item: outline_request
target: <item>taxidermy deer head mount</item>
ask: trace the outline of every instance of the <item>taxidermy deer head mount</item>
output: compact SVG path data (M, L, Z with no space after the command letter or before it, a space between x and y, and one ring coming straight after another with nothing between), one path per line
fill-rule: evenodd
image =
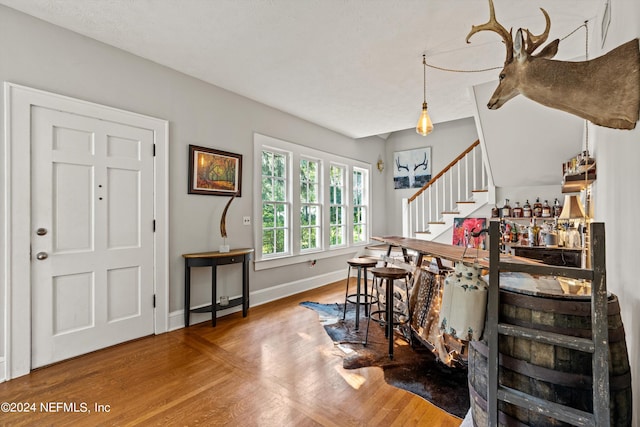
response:
M467 43L474 34L481 31L493 31L501 36L506 47L506 58L504 66L499 76L500 82L487 105L489 109L498 109L509 100L519 94L548 107L568 112L588 120L597 125L618 129L634 129L640 113L640 62L639 39L634 39L593 60L578 62L551 60L558 50L559 39L552 41L534 55L534 51L547 41L550 28L550 19L548 13L541 8L546 21L546 28L542 34L534 35L527 29L518 29L515 36L496 20L493 1L489 0L490 18L487 23L472 27L466 39Z

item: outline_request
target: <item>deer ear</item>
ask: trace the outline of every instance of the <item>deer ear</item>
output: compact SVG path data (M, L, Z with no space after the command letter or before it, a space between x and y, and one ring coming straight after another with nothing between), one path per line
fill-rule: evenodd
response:
M554 57L557 54L559 42L559 39L556 39L550 43L542 49L542 50L539 54L533 55L539 58L543 58L550 59Z
M526 53L523 35L522 33L522 29L518 29L514 38L513 50L514 54L514 58L519 62L523 62L527 58L528 54Z

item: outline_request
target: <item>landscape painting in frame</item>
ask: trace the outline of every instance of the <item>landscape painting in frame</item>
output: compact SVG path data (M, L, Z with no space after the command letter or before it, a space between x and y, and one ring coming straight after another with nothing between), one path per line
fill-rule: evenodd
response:
M241 196L242 155L214 149L192 145L189 145L189 186L188 193L192 194Z
M452 245L481 249L486 249L486 232L476 237L472 237L471 232L477 232L485 228L486 224L486 218L454 218L453 239Z
M394 189L421 188L431 180L431 147L416 149L394 152Z

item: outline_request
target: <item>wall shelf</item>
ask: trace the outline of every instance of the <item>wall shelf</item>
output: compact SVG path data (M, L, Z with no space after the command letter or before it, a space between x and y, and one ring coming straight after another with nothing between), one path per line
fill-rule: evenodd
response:
M596 180L596 175L595 171L593 172L585 173L574 175L569 175L565 176L562 187L562 193L574 193L579 192L585 189L590 185Z

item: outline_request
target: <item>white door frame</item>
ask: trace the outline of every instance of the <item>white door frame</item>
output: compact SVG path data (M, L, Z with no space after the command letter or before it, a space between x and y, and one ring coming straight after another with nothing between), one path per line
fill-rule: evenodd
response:
M0 177L0 245L0 309L5 314L0 321L2 335L0 343L0 380L15 378L29 373L31 369L31 270L30 266L31 224L31 170L31 107L35 105L85 116L123 123L153 131L155 143L154 175L155 189L154 212L156 224L154 239L154 273L156 304L154 319L154 332L158 334L168 331L168 187L168 121L138 114L10 83L4 81L4 137L0 157L3 173Z

